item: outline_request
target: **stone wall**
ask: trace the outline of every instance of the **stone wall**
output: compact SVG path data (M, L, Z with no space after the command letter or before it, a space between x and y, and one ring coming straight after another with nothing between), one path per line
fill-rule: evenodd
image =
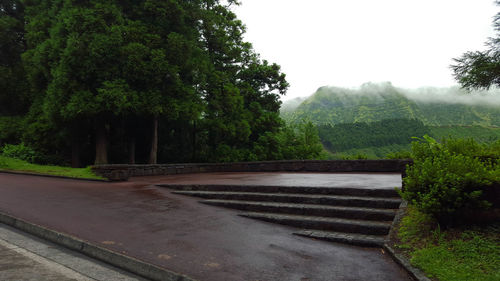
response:
M393 172L404 173L406 165L412 162L410 160L294 160L290 161L274 161L252 162L224 163L200 163L144 165L127 165L123 164L103 165L98 165L91 167L97 174L114 181L126 180L132 176L144 176L212 172Z

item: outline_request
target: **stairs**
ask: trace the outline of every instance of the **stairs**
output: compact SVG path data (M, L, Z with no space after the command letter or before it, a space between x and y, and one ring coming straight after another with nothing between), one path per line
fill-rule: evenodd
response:
M301 228L294 233L296 235L330 241L364 246L381 247L390 229L392 221L401 202L397 192L392 188L377 189L373 188L362 188L287 186L220 185L159 185L176 190L171 193L204 198L200 202L205 204L241 210L240 216Z

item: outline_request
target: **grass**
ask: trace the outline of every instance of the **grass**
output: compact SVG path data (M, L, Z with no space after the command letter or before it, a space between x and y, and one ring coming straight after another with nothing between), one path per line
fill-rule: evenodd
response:
M460 228L441 230L438 224L428 216L409 206L407 214L400 223L397 235L400 241L396 246L410 256L410 262L415 266L423 270L429 278L434 280L451 281L492 281L500 280L500 225L491 225L484 227L472 226Z
M74 178L93 179L103 179L105 178L96 175L91 171L90 167L84 168L74 168L57 166L53 166L33 164L22 160L6 157L0 155L0 169L3 170L16 171L33 173L47 175L52 175L70 177Z

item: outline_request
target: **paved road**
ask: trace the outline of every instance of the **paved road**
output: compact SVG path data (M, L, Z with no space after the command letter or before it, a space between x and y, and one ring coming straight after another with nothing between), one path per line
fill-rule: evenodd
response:
M225 177L230 181L238 181L235 174L206 174L174 176L132 178L129 182L112 183L92 182L6 174L0 173L0 211L55 230L72 235L107 248L201 280L330 280L410 280L407 274L379 249L369 249L308 239L291 235L293 228L266 223L236 216L236 211L199 204L195 198L171 194L168 189L154 186L153 183L171 183L188 182L189 178L194 182L210 182L210 178L220 181ZM242 180L253 175L265 182L276 176L296 185L300 177L295 174L268 174L268 179L264 175L241 173ZM386 189L398 181L400 175L381 174L381 181ZM335 175L317 174L318 179L335 181ZM370 178L377 179L377 175L350 174L355 178L364 177L367 182ZM355 182L352 178L338 173L339 182ZM316 176L312 174L302 174L310 184ZM288 177L296 177L295 182Z
M0 280L19 281L27 281L31 280L42 281L124 281L137 281L146 280L139 277L115 268L103 263L64 248L49 242L41 240L28 234L24 233L5 225L0 224Z

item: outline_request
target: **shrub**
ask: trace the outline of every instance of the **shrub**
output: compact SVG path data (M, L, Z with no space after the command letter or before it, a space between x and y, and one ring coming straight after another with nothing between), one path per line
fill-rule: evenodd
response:
M401 193L403 198L423 212L432 215L443 226L458 223L465 213L474 210L486 209L492 205L483 197L483 191L495 182L500 182L497 162L482 158L486 152L491 152L488 148L478 144L473 140L449 139L443 140L441 144L426 135L424 139L412 143L413 165L407 168L407 175L404 179L404 189Z
M403 150L401 151L393 152L386 154L385 158L388 159L411 159L412 157L412 155L410 151Z
M9 144L5 144L1 150L0 148L0 153L4 156L18 159L33 163L41 164L45 165L50 164L59 165L64 163L64 159L57 155L49 155L37 152L31 146L21 143L17 145Z
M3 169L8 167L7 162L4 160L0 158L0 169Z
M429 242L433 237L430 233L435 233L438 228L437 223L433 217L428 214L423 213L417 210L415 206L408 206L405 216L401 220L397 234L399 239L403 242L406 248L417 248L423 246Z
M369 158L368 155L361 153L356 153L358 154L350 155L344 155L342 156L342 160L367 160Z
M21 143L17 145L9 144L5 144L1 152L4 156L19 159L33 163L36 157L36 153L31 147L27 146L23 143Z
M16 143L20 142L21 137L24 127L23 118L18 116L0 116L0 147L4 143Z

